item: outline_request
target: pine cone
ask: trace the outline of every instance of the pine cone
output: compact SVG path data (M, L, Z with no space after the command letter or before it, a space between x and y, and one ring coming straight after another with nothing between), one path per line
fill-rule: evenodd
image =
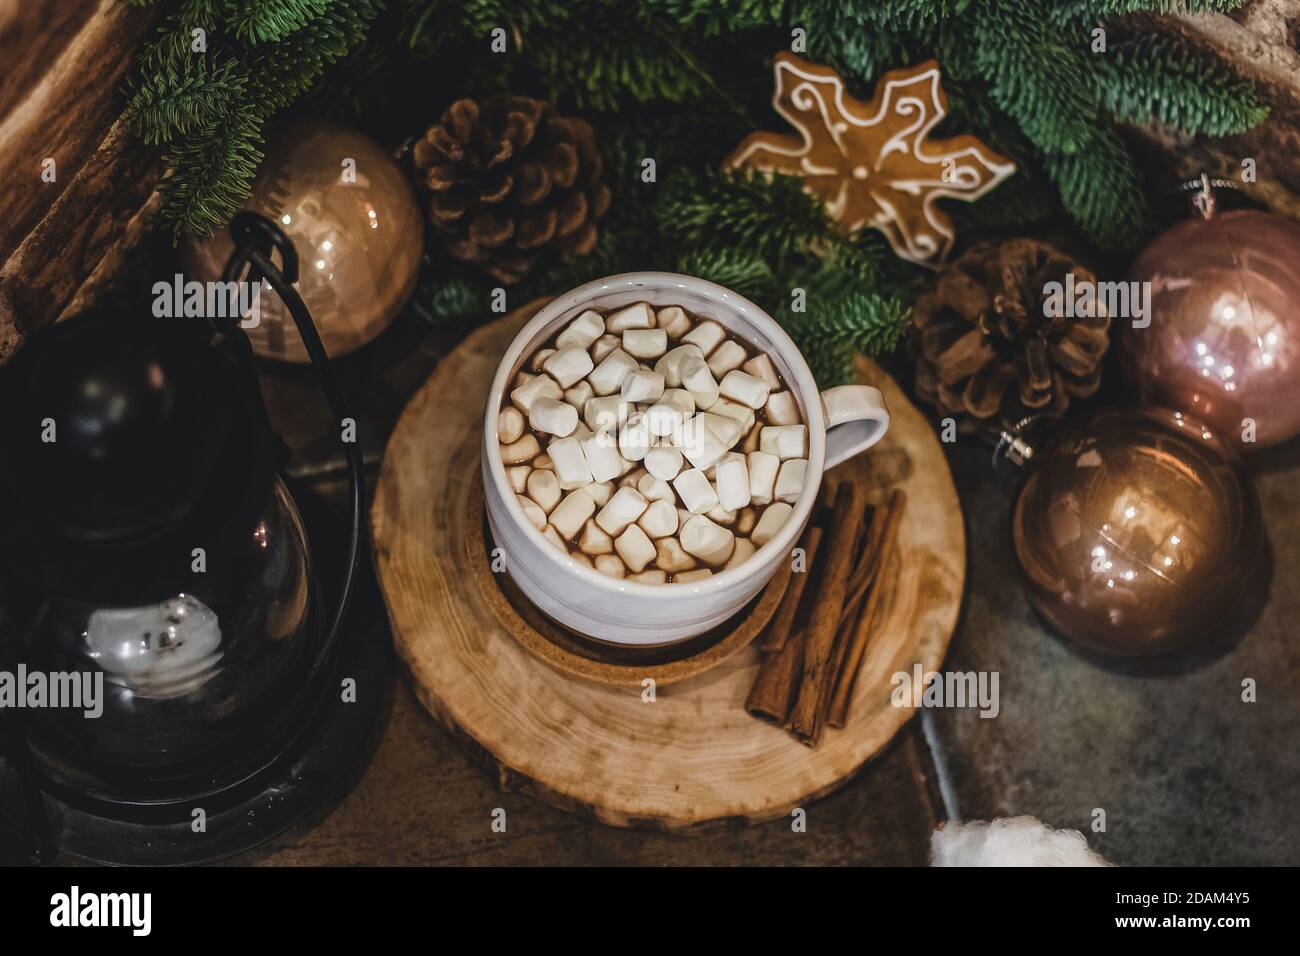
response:
M588 253L597 242L597 222L609 208L610 192L601 181L603 165L590 124L583 119L560 117L551 103L503 92L478 103L469 99L457 100L414 146L413 160L428 191L427 209L433 226L453 258L476 265L505 284L521 280L544 252L552 251L567 261Z
M1022 239L978 244L939 274L935 288L914 305L912 342L916 358L916 389L944 415L954 416L965 426L987 422L1005 427L1034 412L1063 412L1073 398L1087 397L1098 389L1111 318L1100 303L1095 317L1045 316L1046 285L1053 282L1065 283L1067 273L1074 273L1074 286L1095 282L1095 275L1054 248L1039 242Z

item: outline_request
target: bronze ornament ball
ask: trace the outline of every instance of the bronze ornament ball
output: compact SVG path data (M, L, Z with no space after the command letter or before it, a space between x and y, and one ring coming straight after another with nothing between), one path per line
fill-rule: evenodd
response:
M1090 648L1113 655L1142 656L1178 649L1215 634L1250 580L1262 571L1265 541L1255 493L1231 448L1214 437L1209 428L1178 412L1148 407L1102 410L1063 428L1049 446L1033 458L1030 473L1016 500L1012 523L1013 548L1031 603L1056 630Z
M244 208L262 214L277 223L295 244L301 262L297 290L309 308L329 357L336 358L367 344L388 327L414 290L423 252L423 219L413 188L397 163L379 144L353 129L315 121L289 124L272 137ZM267 358L305 364L309 359L292 319L279 298L264 283L259 298L259 325L246 330L255 352ZM233 247L228 231L223 228L205 242L187 244L182 255L187 280L218 281Z
M1151 283L1150 326L1136 329L1129 320L1117 319L1117 349L1124 375L1141 400L1193 414L1244 452L1275 445L1300 433L1300 227L1279 216L1256 211L1233 211L1183 222L1162 234L1142 252L1130 270L1129 280Z

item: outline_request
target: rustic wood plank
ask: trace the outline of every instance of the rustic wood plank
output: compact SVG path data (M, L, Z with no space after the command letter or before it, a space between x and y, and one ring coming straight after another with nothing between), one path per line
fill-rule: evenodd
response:
M0 219L0 363L30 334L55 320L147 201L160 171L156 151L134 143L121 120L123 100L120 88L137 48L157 14L157 8L134 8L112 0L50 4L0 0L0 60L6 63L6 75L0 86L0 186L3 190L5 216ZM42 160L55 160L55 181L42 180Z

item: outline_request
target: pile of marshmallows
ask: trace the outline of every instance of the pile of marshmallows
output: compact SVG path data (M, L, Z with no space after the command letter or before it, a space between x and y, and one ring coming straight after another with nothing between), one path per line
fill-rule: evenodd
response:
M783 526L804 486L809 440L796 402L766 354L745 348L714 321L694 322L680 306L655 309L638 302L606 316L586 310L529 360L529 371L521 371L497 418L497 436L508 477L529 520L559 549L608 576L646 583L690 582L745 561Z

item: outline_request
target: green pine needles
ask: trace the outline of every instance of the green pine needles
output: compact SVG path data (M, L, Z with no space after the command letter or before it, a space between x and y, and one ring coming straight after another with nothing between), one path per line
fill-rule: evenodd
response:
M163 219L180 237L208 233L236 209L261 158L262 131L287 106L349 120L390 144L421 134L455 98L511 90L554 99L562 113L584 115L596 130L614 200L595 251L574 263L546 262L510 291L512 305L615 271L674 269L716 280L760 302L794 333L825 385L849 376L853 351L887 352L900 342L923 271L898 260L875 231L846 239L794 180L732 177L717 172L720 162L750 131L785 129L771 109L771 53L806 41L805 57L837 68L855 94L868 99L881 73L933 57L942 65L951 114L939 133L971 132L1017 161L1019 173L975 204L946 203L964 241L1071 221L1081 237L1106 253L1133 250L1151 231L1146 188L1119 129L1125 124L1159 124L1190 134L1228 135L1260 123L1267 111L1255 88L1218 61L1172 38L1138 32L1124 17L1138 11L1231 11L1237 0L639 0L387 0L324 0L165 0L169 13L157 37L142 56L131 96L131 112L142 137L166 147L173 172L164 185ZM433 322L485 316L492 283L433 249L433 262L411 308ZM195 29L206 31L206 50L193 51Z
M378 10L380 0L180 0L171 3L156 34L143 51L129 93L129 114L142 140L165 147L170 174L161 185L161 218L177 238L206 236L237 211L263 158L263 130L268 120L312 87L328 67L363 39ZM156 0L130 0L139 6Z

